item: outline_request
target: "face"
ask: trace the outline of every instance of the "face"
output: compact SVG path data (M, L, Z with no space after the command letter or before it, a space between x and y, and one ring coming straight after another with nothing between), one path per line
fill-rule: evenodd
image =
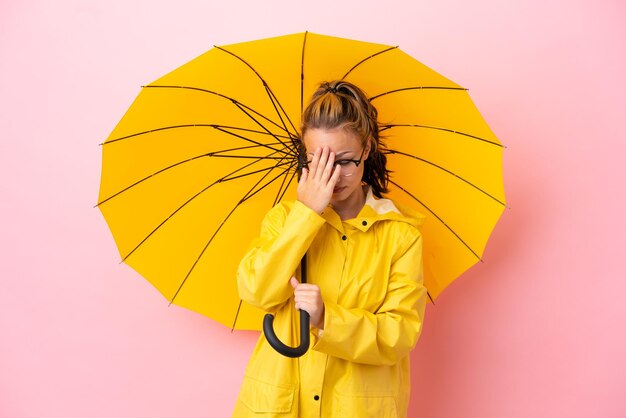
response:
M306 132L303 139L307 154L307 160L311 160L316 149L328 146L331 152L335 153L335 161L346 164L342 167L342 173L335 187L330 203L336 205L348 200L356 194L362 192L361 184L365 162L369 153L369 145L364 149L358 136L351 132L341 128L331 129L332 130L320 129L311 129ZM352 163L344 160L362 160L358 167Z

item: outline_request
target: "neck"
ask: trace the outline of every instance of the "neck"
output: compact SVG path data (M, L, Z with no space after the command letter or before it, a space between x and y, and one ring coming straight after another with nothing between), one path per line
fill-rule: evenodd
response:
M333 209L340 217L342 221L350 219L355 218L364 206L366 198L366 186L364 186L359 188L353 193L344 200L337 202L330 202Z

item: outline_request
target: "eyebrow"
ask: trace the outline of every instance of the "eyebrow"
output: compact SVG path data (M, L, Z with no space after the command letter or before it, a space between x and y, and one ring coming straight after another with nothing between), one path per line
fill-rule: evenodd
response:
M348 151L343 151L336 154L335 153L335 157L339 157L344 156L344 155L352 152L351 150L346 150ZM315 154L310 152L306 154L310 156L312 157Z

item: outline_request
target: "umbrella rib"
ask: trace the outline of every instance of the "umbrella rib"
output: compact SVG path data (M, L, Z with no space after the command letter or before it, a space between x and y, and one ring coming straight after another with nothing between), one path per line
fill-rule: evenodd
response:
M265 80L253 66L241 57L234 53L222 47L214 46L217 49L229 54L239 60L243 63L251 70L252 70L261 81L271 102L273 104L277 114L283 124L284 130L288 132L289 131L281 115L280 111L276 107L276 103L295 132L297 132L297 130L282 106Z
M468 137L474 139L478 140L503 148L502 144L480 137L463 132L447 128L426 125L412 124L389 124L387 125L383 125L381 132L397 127L408 127L438 130L447 132Z
M267 145L282 145L279 143L268 143L270 144L257 145L253 145L233 148L221 150L216 152L212 153L212 156L220 156L216 154L227 152L238 151L246 149L256 148L260 147L264 147ZM268 158L273 159L277 159L280 157L272 157L266 156L260 157L256 156L259 158L267 159ZM276 152L284 152L280 149L268 148ZM249 156L234 156L232 157L251 158L250 156Z
M297 173L298 172L294 170L294 171L286 185L285 186L285 181L287 177L288 176L285 176L277 194L277 198L274 201L273 206L277 204L280 200L281 201L292 182L294 178ZM293 168L293 165L289 168Z
M175 125L157 128L149 130L138 132L118 138L112 139L100 144L101 146L128 139L148 134L172 129L193 128L199 127L200 128L204 128L208 127L221 130L223 132L232 134L224 129L228 129L239 130L264 135L268 135L273 137L290 138L283 135L273 134L266 131L265 132L244 128L230 126L213 124L183 124L179 125ZM281 140L280 144L282 144Z
M294 131L292 135L292 139L297 137L297 131L295 127L290 119L284 110L284 109L276 97L267 84L263 84L267 92L271 102L276 112L284 126L284 129L289 132L287 127L282 117L280 112L277 107L278 106L285 116Z
M246 112L245 110L240 107L240 110L253 120L260 126L264 129L271 135L271 133L264 125L251 115ZM280 140L280 139L276 137L273 137L280 141L282 145L288 148L293 151L293 144L281 141ZM290 136L288 137L293 138L290 132L286 131ZM239 103L235 105L239 107Z
M282 149L277 149L269 147L262 143L253 140L244 136L236 134L236 133L228 131L224 129L218 127L214 129L220 130L219 131L238 138L242 139L246 141L251 142L257 145L268 148L274 150L272 151L282 152ZM278 141L281 145L286 146L287 144L279 139L279 138L275 136L268 131L268 134Z
M230 176L256 163L261 160L257 160L235 170L223 177L215 181L194 195L176 209L133 248L127 255L123 257L122 262L123 262L129 257L151 236L159 229L170 219L183 208L192 201L207 190L215 185L224 181L232 180L235 178L227 178ZM260 172L274 169L277 165L252 172L248 173L245 175L236 177L239 178L255 174ZM279 165L284 165L289 163L284 163Z
M378 94L369 98L370 102L382 96L405 91L416 90L450 90L467 91L467 88L457 87L433 86L411 86L413 87L408 87L392 90Z
M419 199L404 188L395 182L391 180L388 181L403 191L422 206L436 218L471 252L475 256L476 256L479 261L483 261L481 257L456 233L447 223L432 210Z
M285 163L278 164L274 167L282 166L287 164L290 166L285 169L277 176L268 182L263 185L258 190L254 190L262 181L269 173L269 172L255 184L245 196L241 199L240 204L246 201L273 183L278 178L286 174L290 170L294 167L294 162L289 161Z
M391 51L398 48L398 46L392 46L385 49L371 55L363 59L352 67L341 79L343 80L354 70L359 66L365 62L384 53Z
M209 246L221 229L239 206L248 199L268 185L284 174L284 172L279 173L278 175L271 180L262 188L258 190L251 195L250 196L250 192L255 189L257 185L263 181L266 178L270 171L268 171L246 194L231 210L226 216L211 236L206 244L196 259L178 288L170 301L170 304L173 303L182 288Z
M301 111L300 114L302 115L304 111L303 105L304 101L304 78L305 80L304 71L304 65L305 49L308 33L308 31L305 31L303 40L301 56L301 66L300 89L300 107Z
M288 133L290 132L284 128L284 127L258 112L246 105L240 102L235 99L220 93L205 89L197 87L187 86L163 85L147 85L142 88L156 88L175 89L179 89L197 91L212 94L225 99L236 105L241 111L242 106L243 107L256 114L260 117L266 120L272 124ZM246 111L245 113L250 117L250 116ZM255 122L259 123L255 118Z
M390 154L395 154L404 156L418 160L437 168L451 175L464 182L470 186L481 192L496 202L502 205L502 206L506 206L506 204L486 191L474 184L468 180L449 170L443 167L428 160L410 154L390 149L385 153Z
M232 327L231 328L231 334L235 329L236 323L240 312L243 300L241 299L240 298L239 302L235 316Z
M216 153L212 153L212 155L208 155L208 156L218 158L225 158L246 159L269 160L278 160L282 158L280 157L268 157L264 156L262 157L251 155L220 155ZM221 153L238 150L236 149L229 149L220 151L218 152Z
M223 182L235 180L240 178L247 177L251 175L260 173L266 171L267 173L271 172L274 168L280 167L285 165L289 165L290 167L289 168L285 170L285 172L289 170L292 166L292 163L288 162L279 162L274 165L274 166L261 169L250 172L249 172L235 176L226 176L221 179L220 178L220 182Z
M101 205L121 194L145 181L173 168L200 158L208 157L229 158L255 158L256 160L246 166L240 168L239 170L246 168L255 163L265 159L276 159L279 157L271 157L271 155L281 151L276 151L263 157L253 156L233 156L215 155L215 153L208 153L199 155L173 164L163 168L141 179L101 201L97 203L96 207ZM222 150L217 152L223 152L237 150L237 148L229 150ZM239 149L249 148L253 148L251 147L243 147Z

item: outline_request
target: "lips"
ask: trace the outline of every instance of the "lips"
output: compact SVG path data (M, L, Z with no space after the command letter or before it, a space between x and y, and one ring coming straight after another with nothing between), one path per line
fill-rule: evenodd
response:
M343 191L346 187L345 186L343 187L335 187L333 190L333 194L337 194Z

